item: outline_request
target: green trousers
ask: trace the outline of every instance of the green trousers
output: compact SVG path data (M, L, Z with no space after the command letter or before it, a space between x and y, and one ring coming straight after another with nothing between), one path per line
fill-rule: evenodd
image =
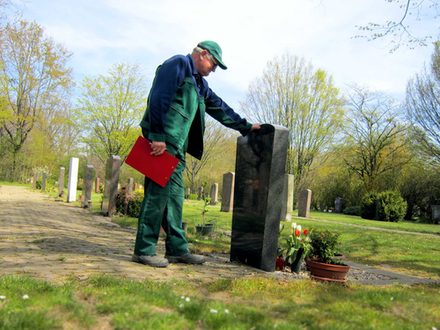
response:
M145 179L144 198L141 207L138 223L138 227L134 251L135 255L155 255L161 226L162 226L166 234L166 255L179 256L188 253L188 243L182 225L182 210L184 198L183 173L185 166L185 161L183 157L178 157L180 160L167 185L163 188L147 178Z

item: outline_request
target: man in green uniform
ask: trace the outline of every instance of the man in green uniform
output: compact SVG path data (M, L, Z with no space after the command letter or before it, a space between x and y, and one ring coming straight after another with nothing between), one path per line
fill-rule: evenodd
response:
M191 254L188 249L188 243L182 228L182 209L184 197L184 189L182 176L185 166L185 152L201 160L203 152L203 136L206 113L227 127L234 129L245 135L251 131L260 128L260 124L251 124L242 118L209 88L207 81L203 78L216 70L217 66L223 69L227 69L222 59L222 50L216 42L207 40L199 43L191 54L173 56L158 67L148 99L147 108L140 125L144 136L151 142L152 155L159 156L166 150L178 158L179 162L167 185L163 188L147 178L145 180L145 195L140 212L135 246L132 261L156 267L166 267L169 262L176 263L202 264L206 261L203 256ZM161 225L166 233L166 254L164 258L155 254Z

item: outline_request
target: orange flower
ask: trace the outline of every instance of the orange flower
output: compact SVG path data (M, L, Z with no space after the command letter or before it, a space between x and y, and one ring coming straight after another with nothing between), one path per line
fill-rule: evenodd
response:
M301 235L301 231L297 229L296 231L295 229L295 236L299 237Z

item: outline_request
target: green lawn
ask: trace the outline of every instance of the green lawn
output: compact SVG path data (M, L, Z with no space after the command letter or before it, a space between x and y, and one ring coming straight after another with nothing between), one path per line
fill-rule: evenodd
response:
M327 229L336 231L340 233L341 251L349 260L394 270L412 275L440 279L440 225L405 222L392 223L372 220L365 220L359 217L338 214L319 212L312 212L310 219L294 217L293 221L310 229ZM207 221L215 222L216 232L212 237L202 237L194 234L194 226L201 222L202 201L185 200L183 220L188 223L189 231L188 237L195 252L229 252L230 240L230 233L232 218L232 213L220 212L220 205L208 206ZM113 219L129 226L136 227L137 219L122 217ZM289 231L289 222L283 222L285 226L279 241L281 245Z
M56 285L24 277L12 276L2 276L0 283L0 329L142 329L400 329L431 329L440 325L440 303L439 286L420 285L410 286L395 285L383 287L352 285L348 287L314 282L309 280L282 281L259 277L239 278L232 280L219 279L207 285L203 285L188 281L135 281L98 275L85 281L72 280L60 285Z
M152 281L135 281L98 275L85 281L73 279L59 285L20 276L0 276L0 329L167 329L415 329L440 329L440 285L399 285L377 286L353 284L346 286L315 282L310 280L280 280L262 277L257 275L233 279L218 279L207 284L196 281L177 281L164 278L162 282ZM440 237L437 226L408 223L387 223L363 220L357 217L313 212L311 219L293 218L305 228L318 228L334 230L341 233L341 252L351 260L380 266L384 264L407 273L440 279ZM194 234L194 226L201 221L202 201L185 201L184 219L189 225L189 238L195 251L221 251L229 249L229 236L232 214L219 212L220 206L209 206L208 219L215 221L216 233L211 237L200 237ZM136 226L137 219L125 217L114 217L113 221L122 222L127 226ZM289 230L286 222L280 243Z

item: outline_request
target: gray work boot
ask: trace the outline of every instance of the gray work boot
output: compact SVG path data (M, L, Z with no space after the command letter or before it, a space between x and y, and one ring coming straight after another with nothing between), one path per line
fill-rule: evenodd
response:
M162 267L167 267L169 263L168 260L162 257L155 255L154 256L144 255L139 256L135 254L133 254L132 259L133 262L135 262L154 267L159 267L164 268Z
M177 263L196 264L202 264L206 261L204 256L188 253L181 256L168 256L170 255L165 256L171 264L172 263Z

